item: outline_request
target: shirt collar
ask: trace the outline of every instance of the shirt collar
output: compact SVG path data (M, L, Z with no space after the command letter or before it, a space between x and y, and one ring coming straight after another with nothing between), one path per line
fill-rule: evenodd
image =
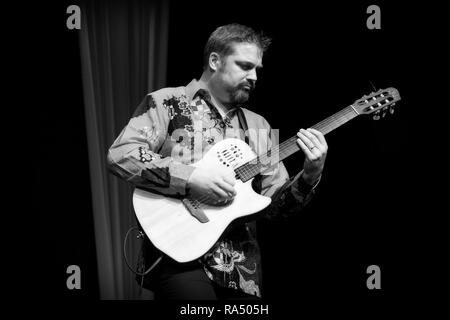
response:
M194 79L186 86L185 90L188 101L191 102L197 95L202 94L203 96L203 91L209 95L207 88L205 84L195 79Z
M212 103L209 91L205 83L202 82L195 79L194 79L185 87L186 96L188 99L189 103L193 100L198 96L199 96L217 109L217 107ZM229 117L233 117L236 112L238 108L237 107L229 110L226 114Z

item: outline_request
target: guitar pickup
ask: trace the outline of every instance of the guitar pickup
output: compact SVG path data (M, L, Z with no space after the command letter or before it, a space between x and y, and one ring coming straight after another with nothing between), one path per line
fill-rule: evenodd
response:
M193 216L197 219L202 223L210 222L209 221L209 219L204 212L200 207L200 202L197 200L190 198L183 198L182 202L191 215Z

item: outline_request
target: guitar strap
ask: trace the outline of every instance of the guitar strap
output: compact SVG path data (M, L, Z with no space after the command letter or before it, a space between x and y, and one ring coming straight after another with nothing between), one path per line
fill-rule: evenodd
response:
M245 115L243 111L239 106L237 109L237 114L239 122L240 127L243 129L245 135L245 139L244 137L246 143L249 144L248 125L246 120Z
M244 140L250 147L248 126L244 112L242 108L238 107L237 112L240 128L243 129L245 135ZM257 238L256 221L252 220L255 218L247 217L249 218L240 218L241 223L243 222L248 229L252 238ZM262 188L262 177L259 173L253 180L252 184L252 188L260 195Z
M237 109L237 114L239 122L240 128L244 131L245 137L244 136L244 141L250 146L248 127L248 126L244 112L239 106ZM262 189L262 186L261 175L257 175L254 179L252 185L254 190L258 193L260 193Z

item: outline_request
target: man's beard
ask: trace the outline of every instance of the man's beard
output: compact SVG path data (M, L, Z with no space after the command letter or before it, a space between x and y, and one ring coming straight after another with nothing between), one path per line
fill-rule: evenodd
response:
M236 86L237 87L230 88L227 90L229 94L230 98L230 104L233 105L237 106L241 105L245 103L249 100L250 94L253 91L254 87L253 85L247 83L243 83ZM246 85L250 86L250 89L246 89L245 86L248 86Z

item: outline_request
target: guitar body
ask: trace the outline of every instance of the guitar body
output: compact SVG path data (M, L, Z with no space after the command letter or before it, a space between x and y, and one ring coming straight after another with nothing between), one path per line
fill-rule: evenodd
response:
M189 212L180 199L166 197L136 188L133 195L133 205L138 220L149 239L156 247L178 262L186 262L194 260L202 256L214 245L226 228L234 219L252 214L260 211L269 205L272 199L259 195L252 189L252 179L245 182L237 179L235 185L236 195L231 203L221 206L205 205L201 206L209 221L205 223L201 222ZM255 153L251 149L243 140L229 138L221 141L214 145L195 166L204 168L215 167L219 164L223 166L232 173L234 169L256 157Z

